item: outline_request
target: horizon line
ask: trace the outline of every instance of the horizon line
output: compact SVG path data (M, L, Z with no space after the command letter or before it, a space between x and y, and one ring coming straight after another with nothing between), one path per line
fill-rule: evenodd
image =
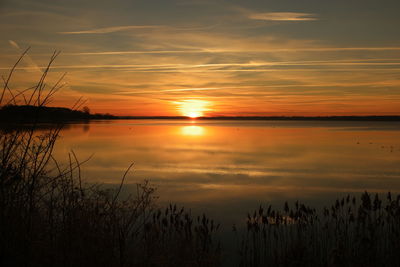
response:
M144 119L165 119L188 120L194 121L199 120L381 120L400 121L400 115L340 115L318 116L256 116L208 116L198 117L194 118L186 116L123 116L111 115L118 119L135 119L139 120Z

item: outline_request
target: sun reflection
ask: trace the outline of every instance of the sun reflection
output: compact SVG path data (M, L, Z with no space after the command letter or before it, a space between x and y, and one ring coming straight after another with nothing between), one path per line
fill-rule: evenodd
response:
M205 113L208 109L209 103L208 101L192 99L188 100L183 100L175 103L179 106L177 108L182 115L185 116L192 118L196 118L199 117L204 116L204 111Z
M204 135L205 131L204 127L198 126L184 126L181 128L181 132L183 135L190 136L199 136Z

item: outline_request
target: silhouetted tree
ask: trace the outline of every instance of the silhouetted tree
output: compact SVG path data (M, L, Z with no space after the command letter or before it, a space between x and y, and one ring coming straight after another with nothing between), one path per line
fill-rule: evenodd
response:
M90 114L90 108L88 106L84 106L82 109L83 112L87 114Z

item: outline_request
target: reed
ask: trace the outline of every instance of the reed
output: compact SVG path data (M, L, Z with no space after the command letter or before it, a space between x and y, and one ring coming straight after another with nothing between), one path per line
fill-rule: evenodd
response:
M341 199L337 199L333 205L319 213L314 209L298 203L291 208L286 202L282 210L276 210L269 206L266 210L262 207L247 217L247 230L240 247L241 266L381 266L400 266L400 258L398 254L400 247L400 195L394 197L389 193L384 201L377 194L373 195L366 192L361 195L359 204L355 197L348 196Z

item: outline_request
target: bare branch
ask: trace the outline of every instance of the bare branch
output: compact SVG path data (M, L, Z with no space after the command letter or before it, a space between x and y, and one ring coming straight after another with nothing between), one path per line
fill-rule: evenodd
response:
M13 66L6 80L3 88L2 93L0 97L0 106L2 102L5 94L6 88L8 88L8 85L13 73L17 66L25 55L26 55L30 48L29 46L21 55L14 65Z

